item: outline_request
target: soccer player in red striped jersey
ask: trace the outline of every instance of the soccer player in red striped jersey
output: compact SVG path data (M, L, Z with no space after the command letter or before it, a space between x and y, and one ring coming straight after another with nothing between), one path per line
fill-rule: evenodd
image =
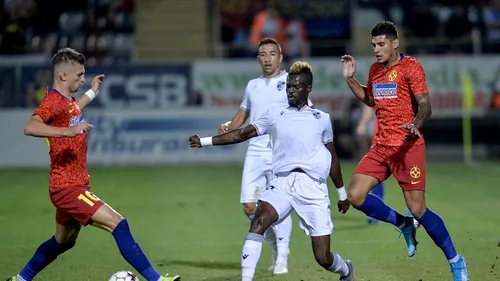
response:
M374 107L378 125L378 130L374 139L374 144L356 168L348 189L348 199L355 208L376 219L390 223L399 228L405 237L408 249L408 256L412 257L415 253L417 244L415 237L416 233L412 218L403 216L387 205L376 196L368 193L376 186L385 180L392 174L402 188L407 207L436 244L443 252L449 262L454 281L466 281L468 277L465 259L457 253L447 229L442 219L425 205L425 185L426 179L424 138L420 131L424 123L431 115L431 105L424 71L419 61L412 57L406 56L398 51L399 42L397 28L392 22L384 21L375 25L371 31L371 41L376 59L370 68L367 85L363 86L354 77L356 66L354 58L348 55L341 57L344 78L353 93L368 106Z
M54 78L53 87L47 89L47 94L26 124L24 129L25 135L47 138L51 163L49 181L49 196L56 209L56 234L40 245L32 257L19 274L7 280L14 281L30 281L42 270L52 262L60 255L73 247L82 226L91 225L110 232L113 236L124 259L149 281L180 281L180 276L169 277L160 275L152 266L131 234L127 220L91 192L89 183L90 179L87 169L86 157L87 151L87 134L92 125L84 121L81 111L99 94L99 87L104 77L101 73L91 81L91 89L76 100L72 95L80 89L84 82L85 66L85 59L84 55L70 48L63 48L56 53L52 60L52 65Z

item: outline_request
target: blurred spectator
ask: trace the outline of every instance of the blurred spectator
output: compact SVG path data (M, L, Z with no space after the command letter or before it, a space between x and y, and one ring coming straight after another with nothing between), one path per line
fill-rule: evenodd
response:
M28 52L27 44L28 42L29 29L32 23L33 16L36 10L36 3L32 0L4 0L3 10L2 14L0 27L2 32L1 33L0 53L5 54L22 54Z
M26 103L28 107L37 107L46 94L47 87L51 84L52 75L50 70L39 70L36 75L36 80L32 82L29 86L28 92L26 96Z
M248 48L248 38L249 28L255 14L264 8L264 3L260 0L218 0L218 10L220 15L221 27L221 43L228 49L224 51L224 55L228 57L244 57L249 55Z
M361 101L356 97L352 97L346 105L341 118L339 121L339 124L335 131L336 131L337 138L339 147L344 151L347 152L349 158L354 159L352 158L359 159L360 153L364 153L359 149L359 145L356 134L356 129L359 123L361 116L362 112Z
M482 15L485 27L486 27L485 34L485 46L484 51L488 53L496 53L500 52L500 0L492 0L482 7Z
M297 11L286 17L285 16L286 24L286 34L285 47L286 51L285 55L285 59L290 60L300 57L308 57L308 50L307 37L305 25L300 15L300 11Z
M444 34L447 38L452 39L457 39L470 37L470 33L472 29L472 23L468 19L465 6L455 5L453 8L452 13L448 20L444 23Z
M448 19L443 26L444 35L449 41L448 54L453 54L457 55L461 53L472 53L472 41L471 36L473 28L473 25L471 21L469 21L466 7L461 5L452 6L452 13Z
M408 35L413 37L420 38L434 38L437 34L437 27L439 26L439 22L437 17L431 10L429 4L423 1L415 7L412 8L405 11L404 19L403 20L403 24Z
M127 62L131 60L134 50L134 31L135 21L134 16L135 0L4 0L1 7L0 28L0 53L9 54L42 53L50 56L58 49L62 47L71 47L83 52L88 58L90 63L105 64Z
M256 14L253 20L249 36L249 45L250 51L255 53L257 50L257 45L260 40L264 38L269 37L276 39L281 45L283 49L282 51L286 54L285 46L284 42L286 37L286 23L279 13L275 8L270 6L266 9Z

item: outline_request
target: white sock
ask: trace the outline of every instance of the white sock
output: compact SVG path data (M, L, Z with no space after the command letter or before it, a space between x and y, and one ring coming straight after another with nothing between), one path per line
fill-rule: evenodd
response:
M17 276L16 276L18 281L26 281L23 277L18 274Z
M277 251L278 253L276 261L277 264L287 264L287 261L289 253L289 247L288 243L286 244L282 243L278 243L277 246Z
M254 275L257 264L259 260L262 248L262 242L264 239L263 235L252 233L248 233L246 237L245 243L243 247L242 254L241 262L242 270L242 281L248 281L252 280Z
M290 239L292 228L292 219L291 215L287 216L280 224L272 226L275 234L277 246L277 262L286 263L288 257L289 251L289 247Z
M461 256L457 254L455 257L449 260L449 263L453 263L458 261L460 257Z
M333 263L331 267L328 270L332 272L338 273L342 276L345 276L349 274L349 269L347 265L340 255L333 253L332 252L333 258Z

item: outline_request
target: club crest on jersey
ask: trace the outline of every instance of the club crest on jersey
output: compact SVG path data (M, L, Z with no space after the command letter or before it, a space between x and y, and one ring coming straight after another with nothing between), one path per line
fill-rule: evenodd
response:
M81 115L79 116L74 116L70 118L69 123L69 127L73 127L72 126L77 124L83 121L84 121L83 116Z
M397 98L397 84L395 83L384 83L380 84L374 83L372 89L374 99L390 99Z
M317 119L320 119L321 117L321 116L319 112L313 112L313 116Z
M393 70L394 71L391 71L388 77L388 80L391 81L391 82L396 80L397 76L397 71Z
M278 81L277 85L277 89L280 91L284 89L286 83L283 81Z

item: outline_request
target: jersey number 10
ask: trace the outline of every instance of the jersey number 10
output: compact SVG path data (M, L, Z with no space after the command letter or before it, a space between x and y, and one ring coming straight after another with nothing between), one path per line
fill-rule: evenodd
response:
M86 190L85 194L80 194L78 197L78 199L83 201L92 207L96 203L93 203L101 200L92 193L93 192L87 191Z

